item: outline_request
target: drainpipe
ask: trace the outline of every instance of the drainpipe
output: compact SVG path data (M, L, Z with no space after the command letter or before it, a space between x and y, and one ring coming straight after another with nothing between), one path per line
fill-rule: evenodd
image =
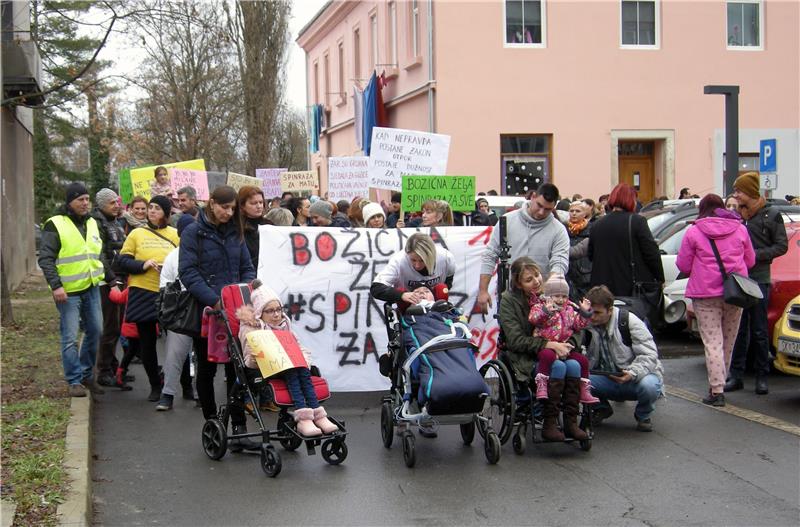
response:
M435 105L433 88L434 76L433 51L433 0L428 0L428 24L428 72L429 76L428 87L429 126L429 133L436 133L435 118Z

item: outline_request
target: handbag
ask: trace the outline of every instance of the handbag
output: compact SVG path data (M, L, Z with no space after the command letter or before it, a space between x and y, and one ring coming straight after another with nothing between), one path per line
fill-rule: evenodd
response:
M161 328L178 333L194 337L200 336L202 314L203 308L197 300L189 291L184 289L180 280L178 278L160 290L156 305L158 320Z
M723 298L725 303L743 308L748 308L753 306L763 298L763 294L757 282L745 276L735 273L727 273L722 262L715 240L709 239L721 274L723 279Z
M628 230L629 256L631 264L631 274L633 283L632 290L632 297L621 297L620 299L630 306L631 310L650 327L651 324L659 322L663 300L663 291L660 282L645 282L637 281L636 274L636 265L633 252L632 223L633 214L630 214L628 222Z

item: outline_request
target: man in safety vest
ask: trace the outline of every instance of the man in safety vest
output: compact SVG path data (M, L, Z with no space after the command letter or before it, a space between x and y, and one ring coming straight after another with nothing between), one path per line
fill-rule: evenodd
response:
M65 375L71 397L85 397L87 389L96 394L102 394L103 390L95 382L93 375L99 340L102 330L102 311L98 285L104 279L108 265L103 255L103 237L97 222L90 215L90 199L86 187L80 183L71 183L66 188L66 204L61 212L47 220L42 230L42 238L38 262L48 283L61 318L61 355ZM81 326L85 334L79 350L78 332Z

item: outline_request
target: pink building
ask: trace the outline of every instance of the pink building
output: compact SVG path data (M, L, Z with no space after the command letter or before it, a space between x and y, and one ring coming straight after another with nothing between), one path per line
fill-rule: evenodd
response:
M620 181L639 185L642 202L662 194L673 198L683 186L695 193L724 192L725 117L724 97L703 94L704 85L739 85L740 170L758 169L760 140L776 138L777 184L773 195L800 194L800 1L744 0L690 2L677 0L618 0L614 1L520 0L451 1L441 0L350 1L332 0L301 31L296 41L306 51L308 104L324 104L329 120L320 137L320 151L311 155L310 167L319 172L323 192L327 185L327 157L359 154L354 131L353 86L363 87L373 71L384 72L391 82L383 91L390 126L452 135L448 173L477 176L478 190L496 189L502 194L521 194L541 181L553 181L565 195L576 193L596 197Z

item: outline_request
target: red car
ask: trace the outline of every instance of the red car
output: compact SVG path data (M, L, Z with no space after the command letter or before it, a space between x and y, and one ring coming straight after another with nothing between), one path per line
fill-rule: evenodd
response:
M800 293L800 221L785 222L788 242L788 252L772 262L771 269L772 286L770 292L768 311L768 328L771 342L775 324L782 315L787 303Z

